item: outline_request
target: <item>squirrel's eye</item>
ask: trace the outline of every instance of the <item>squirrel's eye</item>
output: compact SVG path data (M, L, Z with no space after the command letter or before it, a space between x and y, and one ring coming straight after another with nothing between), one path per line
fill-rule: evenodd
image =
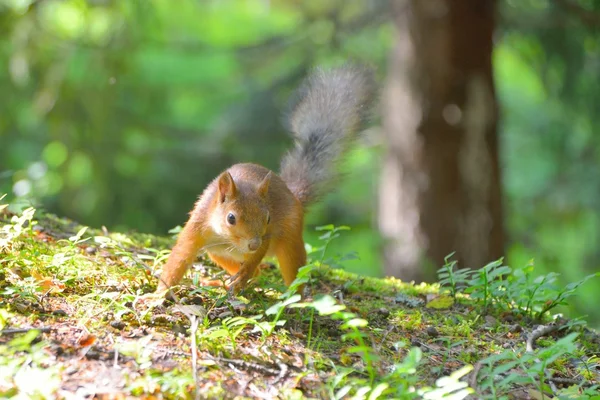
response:
M271 219L270 216L270 214L268 214L267 217L267 224L269 224Z
M236 218L234 214L233 213L229 213L227 216L227 222L231 225L235 225L236 221Z

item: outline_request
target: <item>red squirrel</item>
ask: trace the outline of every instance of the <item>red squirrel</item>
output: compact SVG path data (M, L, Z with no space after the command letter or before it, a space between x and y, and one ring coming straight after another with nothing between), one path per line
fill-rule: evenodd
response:
M289 125L295 137L295 147L282 159L280 175L262 166L249 163L235 164L215 178L206 188L195 204L161 274L157 292L162 292L179 282L200 251L205 249L210 259L231 275L230 289L236 292L245 287L264 257L273 255L277 258L284 282L288 287L297 276L298 269L307 263L303 237L303 221L306 207L333 189L340 177L335 164L348 150L368 113L374 92L374 82L371 72L360 67L346 66L330 70L317 69L310 74L298 90L289 115Z

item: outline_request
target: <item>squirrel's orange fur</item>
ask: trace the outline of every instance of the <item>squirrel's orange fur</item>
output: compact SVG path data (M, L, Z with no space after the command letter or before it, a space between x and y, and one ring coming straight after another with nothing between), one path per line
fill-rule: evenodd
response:
M304 208L289 190L281 178L262 166L247 163L234 165L214 180L206 189L196 204L189 219L179 237L161 277L159 291L179 282L185 271L201 249L205 249L212 260L233 276L237 274L236 280L231 284L235 287L243 287L247 281L254 273L256 268L266 255L272 255L278 258L286 285L290 284L295 278L298 268L305 264L306 258L302 236ZM230 224L227 220L229 213L235 218L235 224Z
M295 148L283 159L281 176L259 165L248 163L234 165L222 173L208 185L196 203L163 270L157 291L162 291L178 283L201 249L206 250L210 258L232 276L231 288L236 291L244 287L266 255L277 257L285 285L289 286L296 277L298 269L306 263L306 254L302 235L305 206L330 189L336 177L335 163L347 149L368 107L372 93L370 74L361 69L345 67L330 71L318 70L309 77L301 89L290 117L291 127L297 139Z

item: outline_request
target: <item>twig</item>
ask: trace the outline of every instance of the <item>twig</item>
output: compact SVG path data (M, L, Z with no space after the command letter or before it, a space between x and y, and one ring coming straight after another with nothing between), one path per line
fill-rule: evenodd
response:
M558 393L558 388L555 383L552 379L552 373L549 371L545 370L544 372L546 380L548 381L548 384L551 390L553 395L557 395L555 394Z
M276 384L283 380L284 378L287 374L289 370L289 367L284 363L280 362L276 365L280 368L280 372L273 384Z
M181 307L177 310L181 312L190 320L191 325L190 329L191 339L192 365L194 382L195 384L195 398L200 399L199 383L198 379L197 362L197 351L196 334L198 326L199 320L196 315L194 315L186 311L184 307ZM168 295L173 299L176 304L181 306L182 304L178 296L174 292L170 287L168 290Z
M564 327L556 324L550 324L548 325L541 325L534 329L526 338L526 352L533 352L534 350L535 341L541 337L549 334Z
M415 341L414 343L429 350L430 352L434 354L440 355L444 354L442 352L438 350L433 348L425 343L420 341Z
M549 334L557 330L565 328L565 325L559 325L554 323L547 325L541 325L536 328L527 336L526 341L526 351L532 353L534 350L535 341L541 337ZM553 381L552 373L546 369L544 369L544 374L553 395L557 393L558 389ZM536 358L536 362L542 362Z
M558 377L552 377L548 380L555 382L553 383L562 384L572 385L585 386L592 386L592 383L582 379L564 378Z
M119 353L117 348L116 347L114 351L114 355L113 368L115 368L115 370L118 366L118 359Z
M37 330L43 333L46 333L51 331L55 328L49 327L33 327L29 328L20 328L8 329L0 330L0 335L6 334L9 335L13 334L26 333L33 330Z
M480 371L483 365L483 363L479 361L474 366L473 370L472 370L470 375L468 384L472 389L476 390L477 386L477 378Z
M390 333L396 329L397 328L393 325L391 325L391 326L385 333L380 341L380 345L378 346L377 347L377 351L380 352L387 337Z
M190 331L191 329L192 364L193 370L193 374L195 386L195 398L200 400L200 395L198 378L197 363L197 350L196 335L199 319L195 315L191 315L187 317L190 318L191 326Z
M279 370L272 368L253 362L243 360L233 359L229 359L217 357L213 357L213 361L218 361L247 370L252 370L266 374L271 375L277 375L280 380L280 376L285 374L289 368L286 364L278 363ZM281 367L285 365L285 370Z

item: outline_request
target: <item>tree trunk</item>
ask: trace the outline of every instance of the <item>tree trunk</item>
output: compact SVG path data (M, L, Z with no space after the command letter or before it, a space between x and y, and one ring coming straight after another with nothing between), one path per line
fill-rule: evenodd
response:
M504 243L497 131L497 108L492 71L492 57L495 4L494 0L395 0L396 44L392 55L384 103L384 125L387 141L387 153L384 160L380 193L380 229L385 241L384 253L386 274L406 280L429 280L435 276L431 267L425 267L428 260L438 269L444 262L444 258L453 251L460 265L475 268L502 256Z

